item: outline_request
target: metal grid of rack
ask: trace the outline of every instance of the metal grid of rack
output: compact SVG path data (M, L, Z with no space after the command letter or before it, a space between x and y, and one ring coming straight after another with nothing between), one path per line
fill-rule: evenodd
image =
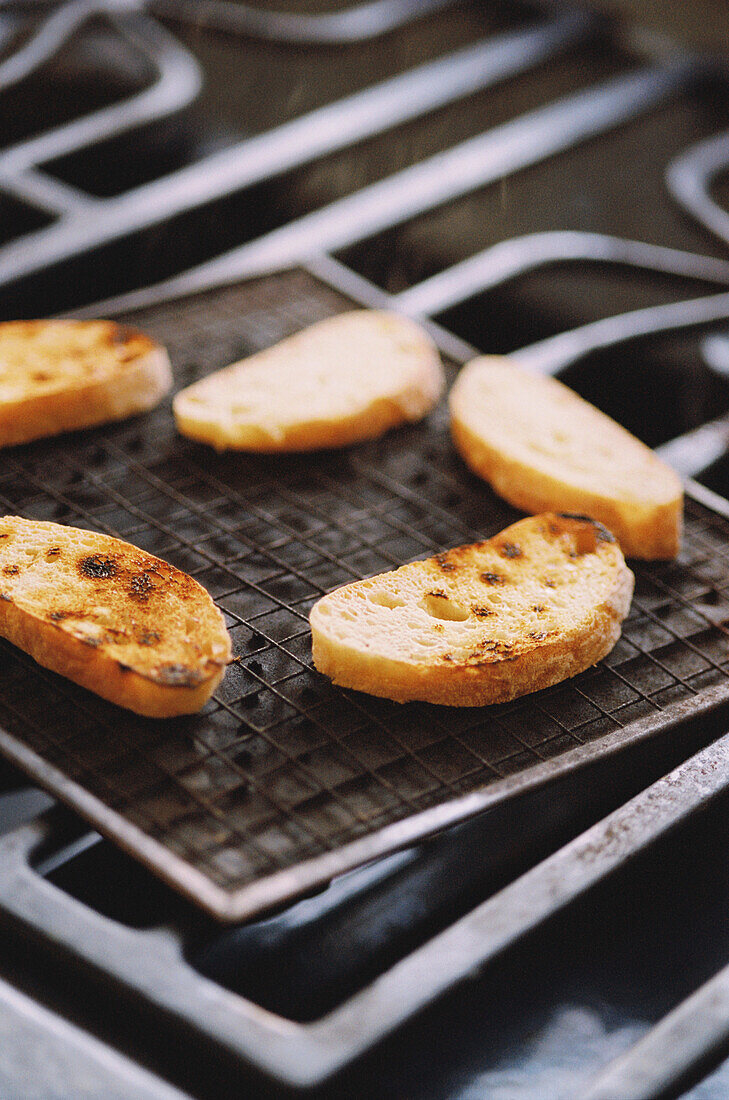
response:
M450 444L443 407L427 421L340 454L281 458L217 455L176 435L167 404L148 417L64 440L48 441L11 452L0 478L0 506L30 517L101 530L127 539L190 572L208 589L226 615L238 659L201 715L162 723L130 715L46 672L6 644L0 675L0 719L10 740L20 741L43 762L96 800L96 809L82 808L102 829L121 819L135 830L121 839L188 892L172 864L183 865L231 896L282 871L325 857L432 807L455 801L650 717L669 720L675 704L729 682L729 563L726 519L689 500L684 548L677 563L637 564L635 602L618 646L601 665L562 685L499 707L454 709L417 704L402 706L335 688L311 668L308 611L319 595L340 584L498 531L518 516L465 469ZM220 289L123 318L168 343L179 386L352 303L302 270L265 280ZM152 839L152 852L134 838ZM293 879L287 892L306 887Z

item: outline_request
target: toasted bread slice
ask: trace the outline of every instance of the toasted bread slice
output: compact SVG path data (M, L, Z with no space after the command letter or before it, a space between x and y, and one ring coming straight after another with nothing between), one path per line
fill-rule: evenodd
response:
M550 510L584 513L602 522L618 539L626 556L647 559L671 559L678 553L682 531L683 493L679 476L630 433L555 379L534 375L495 355L476 359L463 368L450 393L451 430L455 444L468 465L510 503L532 514Z
M173 407L179 432L217 448L267 452L303 451L338 447L379 436L393 426L420 419L435 405L444 387L443 371L438 352L429 336L416 323L392 313L362 310L339 315L316 324L270 348L204 378L176 395Z
M39 438L120 419L154 407L171 387L172 377L169 359L165 349L143 334L123 328L110 321L43 320L0 323L0 446L25 443Z
M230 641L223 619L208 594L194 579L165 562L125 542L104 535L47 522L0 516L0 634L45 666L110 701L146 716L166 717L198 711L220 682L231 655Z
M339 685L402 702L417 700L458 707L500 703L549 686L583 671L607 654L617 641L632 598L633 577L613 536L603 526L583 517L547 514L521 520L487 541L461 547L378 576L344 586L319 600L310 613L315 666Z

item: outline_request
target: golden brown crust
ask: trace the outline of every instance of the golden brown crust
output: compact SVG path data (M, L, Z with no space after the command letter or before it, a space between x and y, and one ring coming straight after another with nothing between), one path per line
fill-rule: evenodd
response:
M401 407L394 402L383 399L375 401L366 408L339 421L322 419L288 426L275 436L265 429L252 425L246 427L245 446L241 443L233 449L249 450L264 454L274 454L312 451L339 448L379 437L390 429L402 424L404 419ZM219 432L219 425L211 421L186 416L179 404L174 408L178 430L189 438L215 446L222 451L230 445L221 441L215 442Z
M524 512L537 514L559 502L559 507L592 515L615 534L626 556L650 560L674 559L679 552L683 522L683 498L681 494L668 501L653 505L648 514L642 516L634 507L627 514L624 504L602 494L591 494L573 487L525 464L508 458L454 418L450 421L452 437L457 449L469 467L492 486L501 497Z
M86 531L9 516L0 518L0 634L45 666L113 702L147 716L164 717L197 711L219 684L230 658L230 641L221 616L207 593L194 579L165 562L120 540Z
M464 547L337 590L317 603L311 613L314 665L337 684L400 702L415 700L455 706L473 706L503 702L562 681L597 662L611 650L617 640L632 597L633 578L612 535L586 518L547 514L521 521L489 541Z
M108 321L43 320L0 323L0 446L17 445L40 438L124 418L154 407L172 386L170 362L165 349L143 334Z
M584 513L602 522L616 535L626 556L647 559L673 559L680 549L683 515L683 492L679 477L633 436L554 379L537 377L497 357L481 357L465 367L450 394L451 432L455 446L470 468L513 505L532 514L554 509Z

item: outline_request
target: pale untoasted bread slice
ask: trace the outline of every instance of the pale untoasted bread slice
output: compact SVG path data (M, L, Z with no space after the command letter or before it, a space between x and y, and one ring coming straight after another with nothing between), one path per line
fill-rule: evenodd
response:
M20 444L44 437L120 419L153 408L170 389L172 382L170 363L165 349L143 334L123 328L110 321L43 320L0 323L0 446Z
M56 524L0 516L0 634L45 666L110 701L149 717L166 717L198 711L220 682L231 655L230 641L222 616L207 593L195 580L169 564L125 542L103 535Z
M501 357L489 356L474 360L462 370L450 393L451 428L454 442L467 464L509 502L529 513L554 510L584 513L604 523L617 537L626 556L648 559L670 559L678 553L682 531L683 495L680 478L635 437L555 379L531 374Z
M633 577L613 536L601 525L582 517L547 514L522 520L485 542L464 546L375 577L344 586L319 600L310 613L315 666L339 685L402 702L414 700L468 707L501 702L550 686L583 671L607 654L617 641L632 598Z
M391 427L422 418L435 405L444 387L443 371L438 352L429 336L416 323L392 313L362 310L336 316L316 324L270 348L204 378L175 396L173 408L179 432L217 448L269 452L301 451L338 447L379 436Z

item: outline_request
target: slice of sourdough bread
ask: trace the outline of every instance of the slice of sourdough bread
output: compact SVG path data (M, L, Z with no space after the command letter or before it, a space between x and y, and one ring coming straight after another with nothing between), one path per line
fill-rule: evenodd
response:
M375 577L344 586L319 600L310 613L315 666L339 685L402 702L417 700L458 707L500 703L549 686L583 671L607 654L617 641L632 598L633 579L614 537L600 525L583 517L547 514L519 521L488 541L464 546Z
M170 363L165 349L143 334L123 328L110 321L42 320L0 323L0 446L21 444L43 437L125 418L153 407L171 389L172 377Z
M391 427L423 418L437 402L444 386L443 370L437 350L427 333L409 319L388 312L362 310L339 315L316 324L270 348L212 374L177 394L173 407L179 432L217 448L269 452L303 451L337 447L380 436Z
M533 513L549 510L585 513L606 525L617 537L626 556L648 559L675 558L680 546L683 509L682 483L676 474L634 436L555 379L532 374L501 357L489 356L474 360L462 370L450 393L451 432L456 446L468 465L504 498L522 510Z
M165 562L125 542L100 534L51 523L0 516L0 634L43 665L110 701L146 716L166 717L199 711L219 683L231 656L230 640L221 615L206 591L194 579Z

